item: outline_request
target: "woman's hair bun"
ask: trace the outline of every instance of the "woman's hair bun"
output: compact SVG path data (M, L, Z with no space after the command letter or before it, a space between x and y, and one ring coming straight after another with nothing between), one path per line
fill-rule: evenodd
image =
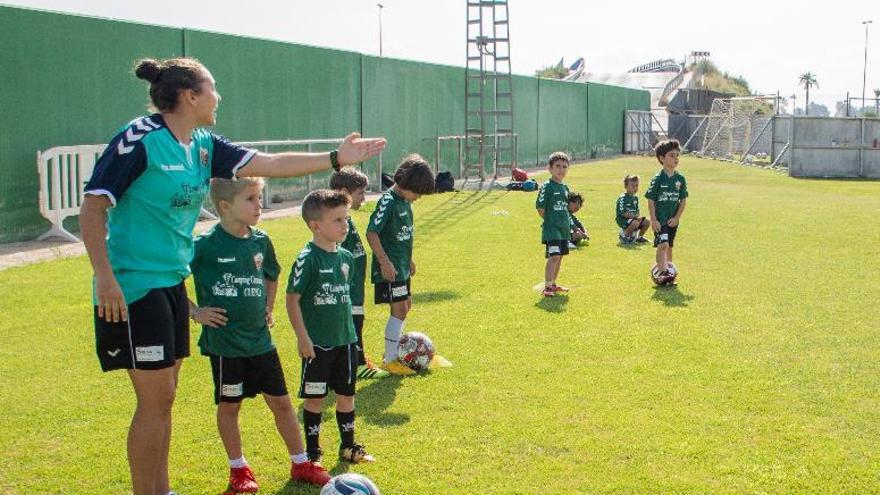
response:
M142 59L137 62L135 70L135 75L140 79L153 83L157 82L161 75L163 68L159 62L153 59Z

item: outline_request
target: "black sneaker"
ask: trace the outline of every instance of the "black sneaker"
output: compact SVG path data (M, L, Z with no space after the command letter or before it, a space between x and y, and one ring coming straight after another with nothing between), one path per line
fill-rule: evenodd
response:
M636 243L641 244L645 244L650 242L648 239L643 236L639 236L635 241Z

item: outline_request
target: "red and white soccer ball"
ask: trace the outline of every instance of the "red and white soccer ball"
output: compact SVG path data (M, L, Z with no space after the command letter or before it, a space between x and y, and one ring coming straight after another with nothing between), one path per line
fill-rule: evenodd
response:
M651 278L655 285L660 286L667 286L674 285L678 274L678 270L674 263L668 262L669 275L662 276L656 264L651 268Z
M354 473L345 473L334 477L323 486L319 495L380 495L380 491L372 481L366 477L362 475Z
M399 361L414 371L422 371L428 369L430 363L434 355L434 345L428 336L419 332L410 332L400 336L398 347L398 357Z

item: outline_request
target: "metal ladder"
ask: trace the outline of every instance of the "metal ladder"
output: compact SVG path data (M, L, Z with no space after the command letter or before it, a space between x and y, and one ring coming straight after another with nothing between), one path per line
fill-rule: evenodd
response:
M491 164L494 178L498 178L505 170L509 173L516 164L516 149L513 128L513 92L510 61L509 11L507 0L467 0L467 54L465 94L465 152L463 172L466 179L476 176L485 181L485 164Z

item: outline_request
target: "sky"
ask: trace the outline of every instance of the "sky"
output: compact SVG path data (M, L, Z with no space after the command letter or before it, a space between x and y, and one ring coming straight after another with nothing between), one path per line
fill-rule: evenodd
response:
M851 0L819 1L813 9L803 7L807 2L741 0L723 5L737 9L724 11L710 2L683 1L665 2L634 0L593 3L581 0L510 0L511 66L515 73L532 75L538 68L585 57L588 72L617 73L659 58L681 59L692 51L710 51L712 61L724 71L743 76L757 93L797 95L797 106L804 106L804 90L798 86L798 76L809 71L815 75L820 85L810 91L811 100L826 105L833 115L836 101L843 100L848 90L855 96L861 96L866 41L864 20L874 20L868 27L867 96L873 97L873 88L880 88L880 2ZM133 2L114 0L0 0L4 4L176 27L183 27L377 54L379 50L379 19L381 11L383 56L460 66L465 63L465 0L381 0L381 10L374 0L257 0L226 2L199 0L156 0Z

